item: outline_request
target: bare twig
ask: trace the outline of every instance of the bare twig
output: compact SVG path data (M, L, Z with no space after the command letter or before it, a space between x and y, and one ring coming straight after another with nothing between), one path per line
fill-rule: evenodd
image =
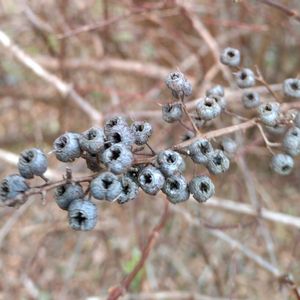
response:
M241 203L235 201L214 197L207 201L204 205L204 207L208 207L223 209L228 211L251 216L258 216L258 211L250 205ZM300 229L300 218L298 217L266 209L267 208L259 207L259 217L268 221L288 226L294 227Z
M293 18L299 22L300 22L300 17L299 12L295 11L297 10L292 10L282 4L276 2L272 0L258 0L262 3L275 8L286 14L288 16Z
M30 206L34 203L35 199L33 198L28 201L12 214L10 218L8 218L8 219L1 228L0 233L0 249L2 246L2 244L5 238L12 228L17 222L21 216L25 213Z
M150 234L146 243L145 247L143 248L142 255L139 261L130 274L121 282L120 286L111 289L108 296L107 300L115 300L117 299L125 293L128 289L131 283L138 273L143 267L158 237L160 232L164 227L167 220L168 214L168 202L169 201L165 200L165 204L164 211L160 219L160 221L158 225L154 227L154 228Z
M203 139L204 138L210 139L213 138L232 133L236 131L248 129L255 126L256 124L256 119L251 119L247 121L239 124L230 126L223 128L215 130L213 130L202 135ZM199 135L189 140L173 146L173 149L180 149L188 146L192 143L199 139Z
M263 129L261 125L258 123L256 124L259 129L260 132L262 136L267 148L270 152L273 156L274 154L274 150L273 152L272 147L279 147L282 145L279 143L274 143L270 142L265 134Z
M75 91L71 85L66 83L56 76L50 73L42 67L27 54L18 46L12 42L8 35L4 32L0 30L0 44L5 48L11 52L21 63L27 67L32 71L39 77L49 83L64 97L68 97L82 110L89 116L92 121L98 123L96 124L101 124L103 120L103 116Z
M187 1L177 0L176 2L178 6L182 8L183 12L186 16L191 22L193 27L200 37L202 37L205 42L206 42L211 51L215 61L222 73L225 79L230 83L232 77L229 71L225 66L220 63L219 56L220 50L218 45L215 39L214 38L203 24L200 19L194 11L192 7L189 6Z
M151 78L163 80L165 79L167 75L171 70L162 66L157 65L152 63L148 63L140 61L134 60L126 60L118 58L109 57L105 57L104 59L98 60L90 58L87 59L83 58L70 58L64 60L64 67L71 70L92 70L101 73L109 70L110 71L116 70L117 71L136 74ZM53 70L58 70L60 66L59 60L52 57L46 56L38 56L36 59L37 62L48 69ZM193 78L187 78L193 82L194 82Z
M181 104L184 112L187 117L193 128L193 131L196 133L194 134L200 135L200 132L192 118L188 111L185 103L183 98L181 98Z
M270 86L266 81L263 76L258 66L256 64L255 66L255 70L257 74L256 79L258 81L265 86L268 91L277 102L279 103L281 102L279 98L277 96L273 91Z
M65 33L61 34L57 36L59 39L63 39L71 37L85 32L89 32L97 30L100 30L106 27L116 23L133 15L146 13L149 12L162 9L165 5L165 1L159 1L161 2L155 5L152 5L140 8L141 7L133 7L127 12L119 16L113 17L107 20L102 21L91 24L88 24L78 28Z
M171 290L173 291L163 291L147 292L143 292L135 294L131 293L122 297L122 300L166 300L170 299L175 300L229 300L226 296L226 298L220 297L214 297L191 292L177 291ZM102 297L93 297L93 300L104 300L107 298L104 296ZM237 298L230 298L230 300L235 300Z
M20 193L17 197L13 199L9 199L0 205L0 207L3 206L7 206L12 205L16 203L23 203L31 196L45 193L57 187L65 184L69 182L68 179L64 179L60 180L46 183L38 186L32 187L24 193ZM85 182L89 182L98 174L92 174L94 175L89 175L81 177L74 178L73 177L72 182L78 183Z

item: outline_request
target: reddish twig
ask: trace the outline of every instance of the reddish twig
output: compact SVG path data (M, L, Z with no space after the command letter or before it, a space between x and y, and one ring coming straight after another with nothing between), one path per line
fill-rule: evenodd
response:
M275 8L286 14L288 16L293 18L299 22L300 22L300 17L299 13L295 10L292 10L283 5L276 2L272 0L260 0L262 3Z
M187 109L186 105L184 101L184 97L181 98L181 103L183 110L190 122L193 128L193 130L196 134L200 135L200 132L193 120Z
M255 70L257 74L256 79L258 81L265 86L268 91L276 101L280 103L281 102L279 98L277 96L273 91L270 86L266 81L263 76L258 66L256 64L255 66L254 65L255 69Z
M71 37L85 32L89 32L102 29L106 27L116 23L129 17L133 15L140 14L147 12L150 12L154 10L158 10L163 8L165 4L165 1L161 1L158 5L154 5L152 6L139 8L139 7L135 8L131 8L131 10L119 16L114 17L107 20L102 21L94 23L95 24L88 24L68 32L64 33L61 34L56 37L59 39L63 39Z
M139 261L130 274L122 281L118 287L115 287L110 290L107 300L116 300L126 292L130 286L130 285L139 272L143 267L158 237L160 232L164 227L166 223L168 215L168 202L166 199L165 204L164 211L162 215L158 224L154 228L151 232L149 236L146 244L144 248L143 247L142 255Z

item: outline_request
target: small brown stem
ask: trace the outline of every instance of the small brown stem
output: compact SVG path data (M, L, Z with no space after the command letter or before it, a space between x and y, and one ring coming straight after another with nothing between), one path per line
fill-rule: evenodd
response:
M44 174L40 176L45 182L46 184L50 181L49 180L48 178L44 176Z
M275 8L286 14L288 16L293 18L299 22L300 22L300 16L298 12L294 10L292 10L281 4L274 2L276 1L270 0L258 0L262 3Z
M147 141L146 145L150 150L152 154L152 155L156 155L156 153L153 148L152 148L148 142Z
M72 171L68 166L66 169L66 179L67 183L71 183L72 179Z
M200 135L200 132L193 120L188 111L185 103L184 102L184 96L183 96L180 98L182 107L192 126L194 131L197 135Z
M277 97L277 96L272 90L270 86L265 80L258 66L256 64L255 67L254 65L255 69L255 70L257 74L256 79L258 81L266 87L266 88L275 100L279 103L282 101Z
M262 127L258 122L256 125L258 128L263 138L267 148L273 156L275 154L273 150L272 151L272 147L279 147L282 145L279 143L274 143L270 142L265 134L265 133Z

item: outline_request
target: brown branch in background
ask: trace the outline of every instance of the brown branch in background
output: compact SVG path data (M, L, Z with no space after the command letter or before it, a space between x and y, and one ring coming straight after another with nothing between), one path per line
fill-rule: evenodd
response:
M36 75L50 84L64 97L68 97L82 110L88 115L91 120L97 124L101 124L103 120L103 115L93 107L83 98L75 91L71 85L66 83L56 76L52 74L46 70L41 66L27 54L18 46L12 42L8 35L4 32L0 30L0 44L5 48L24 65L36 74Z
M288 16L292 18L293 18L299 22L300 22L300 16L298 11L290 9L287 7L272 0L258 0L262 3L277 9L279 10Z
M139 272L143 267L152 249L153 248L158 237L160 232L164 227L166 223L168 216L168 209L169 203L165 198L165 202L164 211L162 215L158 224L154 228L151 232L149 236L145 246L142 251L142 255L139 261L136 265L133 270L120 284L120 286L112 288L109 293L107 300L116 300L126 292L130 286L130 285Z
M230 71L223 65L220 62L219 56L220 50L218 45L215 39L208 30L203 24L200 19L194 11L193 7L190 7L186 1L177 0L176 2L177 4L182 10L184 14L190 21L191 22L194 29L198 34L206 43L211 51L215 62L221 71L224 77L228 82L230 84L231 84L232 78Z
M101 30L106 27L116 23L129 17L133 15L139 14L143 14L144 13L162 9L165 5L165 1L161 1L159 4L153 5L147 7L147 6L141 8L137 7L133 7L130 11L123 14L119 16L113 17L109 19L92 24L88 24L73 30L69 32L63 33L58 35L57 38L60 39L70 38L71 37L85 32L89 32L97 30Z
M129 73L135 73L142 76L156 79L165 80L166 76L172 71L170 69L157 65L153 63L148 63L140 61L120 59L120 58L105 57L101 60L89 58L88 59L82 58L72 58L64 60L64 67L71 70L92 70L96 72L115 71L113 70ZM52 57L46 56L40 56L36 58L37 62L48 69L55 71L59 69L59 60ZM189 80L194 81L190 77Z

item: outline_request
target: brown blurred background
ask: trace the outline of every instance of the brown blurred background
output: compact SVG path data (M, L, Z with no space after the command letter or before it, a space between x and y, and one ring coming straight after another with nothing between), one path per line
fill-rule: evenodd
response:
M255 115L243 111L240 101L240 92L225 76L231 76L229 69L220 67L217 61L220 49L230 45L241 50L243 65L251 68L257 64L268 82L280 96L280 84L285 78L298 76L300 68L299 44L300 40L300 22L280 9L255 1L210 0L174 1L42 0L25 1L0 0L0 27L15 43L44 68L68 84L105 118L117 114L122 114L133 120L149 120L155 129L150 143L154 148L161 149L179 142L185 130L178 125L165 124L160 117L160 105L172 100L163 82L169 71L179 69L193 82L193 95L189 101L202 97L206 89L214 84L223 84L226 88L230 109L248 117ZM37 196L20 209L0 208L0 299L89 299L94 296L104 300L110 287L117 285L134 267L141 255L141 249L149 233L158 221L163 207L163 196L149 197L141 192L137 200L124 206L99 202L100 216L96 230L86 233L73 232L68 226L66 215L54 203L52 193L48 194L44 205ZM223 239L210 233L215 229L241 243L284 273L292 274L294 282L300 286L300 233L298 228L206 205L200 205L191 200L171 210L171 215L143 269L134 280L125 299L297 299L290 286L279 282L272 273L259 265ZM0 149L7 151L0 154L0 178L16 171L13 157L9 163L8 152L18 154L22 149L34 146L50 151L54 139L65 131L82 132L96 123L75 100L58 92L54 85L41 79L14 57L9 49L0 46ZM269 169L270 154L256 128L232 136L239 141L239 155L233 159L230 171L220 177L214 176L217 200L227 199L246 204L254 209L264 207L272 211L300 217L299 158L292 174L284 178L273 174ZM209 130L235 124L239 120L231 116L226 116L204 129ZM300 13L300 0L276 0L282 5ZM49 167L62 175L66 166L51 157ZM88 174L84 162L79 161L71 166L75 174ZM196 170L189 162L187 176L203 170ZM267 100L271 97L261 88L263 100ZM272 141L277 141L280 137L269 136ZM187 220L198 220L201 225L192 222Z

